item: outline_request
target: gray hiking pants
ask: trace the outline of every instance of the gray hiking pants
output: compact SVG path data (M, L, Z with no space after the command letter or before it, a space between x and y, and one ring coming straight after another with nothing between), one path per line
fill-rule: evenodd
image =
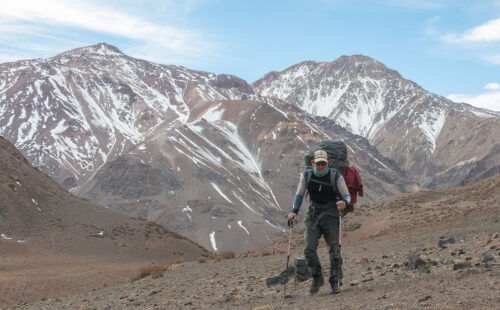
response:
M310 206L305 222L305 247L304 252L306 259L306 263L312 276L315 277L320 276L322 268L317 253L317 249L320 237L323 235L328 249L330 261L330 273L329 282L332 284L337 283L342 277L340 249L339 246L339 223L338 212L334 202L327 205L316 205L314 208Z

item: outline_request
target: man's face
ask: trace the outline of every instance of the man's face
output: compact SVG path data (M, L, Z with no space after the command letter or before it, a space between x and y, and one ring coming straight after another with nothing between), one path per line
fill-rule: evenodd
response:
M321 162L316 162L315 165L316 170L318 174L323 174L326 170L327 162L323 161L319 161Z

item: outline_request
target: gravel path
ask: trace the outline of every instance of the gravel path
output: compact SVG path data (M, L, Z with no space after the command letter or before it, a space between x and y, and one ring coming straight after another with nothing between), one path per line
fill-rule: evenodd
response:
M327 283L315 296L308 295L309 281L294 283L293 279L287 286L287 293L293 297L283 299L283 285L267 287L265 283L266 278L278 275L285 268L286 254L229 259L218 262L210 261L205 263L191 262L173 266L161 279L145 279L121 286L99 289L86 294L47 300L31 305L23 305L20 309L241 309L428 309L500 309L500 265L500 243L498 218L485 218L475 218L446 225L427 227L402 233L387 235L343 245L342 251L344 258L344 291L340 294L333 296ZM408 270L407 265L410 253L421 257L421 264L416 270ZM327 261L326 248L320 248L320 258L324 265ZM295 248L290 259L302 255L301 248ZM329 267L328 263L323 270L326 276ZM485 264L485 256L493 258ZM446 243L452 237L456 243Z

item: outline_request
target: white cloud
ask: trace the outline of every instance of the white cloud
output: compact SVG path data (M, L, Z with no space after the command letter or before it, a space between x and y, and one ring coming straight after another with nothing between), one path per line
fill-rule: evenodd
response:
M487 83L489 84L485 85L484 89L485 87L485 89L496 90L500 89L500 84L498 83Z
M180 28L161 22L151 22L146 17L128 13L120 8L95 4L91 2L78 0L69 1L53 0L16 0L3 2L0 14L0 35L4 45L15 48L26 47L26 37L30 38L44 36L53 37L54 40L71 41L78 41L84 37L86 42L95 43L107 40L102 38L113 36L135 41L134 45L141 45L153 46L162 52L165 58L182 55L187 59L201 58L206 53L214 53L215 46L208 41L207 35L200 32ZM200 1L192 0L187 2L181 9L188 11ZM54 49L50 41L45 44L47 49ZM95 34L90 36L89 31ZM31 46L32 40L28 40Z
M426 34L430 36L434 36L438 34L438 32L436 28L436 25L440 22L441 18L438 16L434 16L426 21L424 30Z
M446 97L455 102L463 102L467 103L476 107L483 108L495 111L500 111L500 90L495 92L490 92L473 96L457 94L452 94Z
M492 56L488 56L484 57L485 60L493 64L500 64L500 55L490 55Z
M431 0L378 0L379 3L390 6L406 8L411 9L437 9L441 8L446 7L450 4L450 0L433 1Z
M453 43L470 42L489 42L500 41L500 18L489 21L479 26L467 30L461 34L452 34L445 36L445 40Z

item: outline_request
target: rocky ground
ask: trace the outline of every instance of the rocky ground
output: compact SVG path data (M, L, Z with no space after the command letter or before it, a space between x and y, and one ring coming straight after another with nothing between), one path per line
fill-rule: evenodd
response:
M497 206L493 214L483 214L479 211L455 218L445 223L424 225L351 242L345 242L342 249L344 260L344 289L340 295L332 295L327 283L314 297L307 292L311 281L299 282L290 281L286 288L286 294L292 297L284 299L284 285L266 286L266 278L278 275L285 268L286 256L282 248L275 248L274 255L269 252L251 253L232 259L204 262L188 262L172 266L163 277L156 279L147 278L120 286L97 289L84 294L63 298L49 299L30 305L21 305L20 309L250 309L456 309L500 309L499 289L500 285L500 249L499 224L500 217ZM292 248L291 259L302 254L301 245ZM327 262L326 247L319 249L321 262ZM294 239L303 239L301 235L295 233ZM326 276L329 268L327 263L324 270Z

